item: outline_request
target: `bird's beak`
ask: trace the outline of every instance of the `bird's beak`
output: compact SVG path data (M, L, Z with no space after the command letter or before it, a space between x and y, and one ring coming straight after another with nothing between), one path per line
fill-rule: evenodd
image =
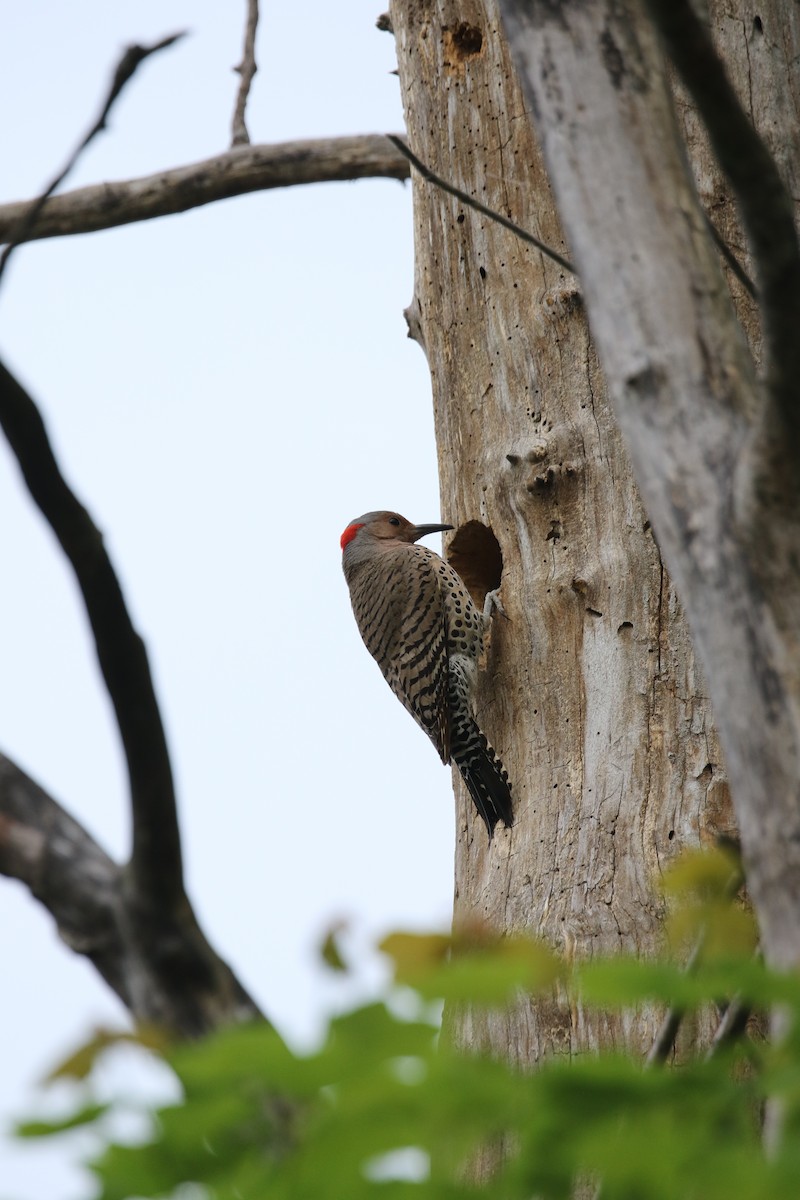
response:
M413 526L414 532L413 542L421 538L433 533L452 530L454 527L448 524L426 524Z

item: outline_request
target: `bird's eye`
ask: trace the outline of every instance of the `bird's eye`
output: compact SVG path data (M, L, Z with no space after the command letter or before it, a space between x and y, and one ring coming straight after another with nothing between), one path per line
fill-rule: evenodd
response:
M389 523L394 526L398 526L400 525L400 521L397 517L393 517L389 519Z

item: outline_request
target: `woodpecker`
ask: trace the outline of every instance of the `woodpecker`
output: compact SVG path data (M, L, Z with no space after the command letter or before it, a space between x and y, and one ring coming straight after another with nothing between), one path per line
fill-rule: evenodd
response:
M491 840L499 819L509 828L514 821L508 775L474 718L473 704L478 662L491 612L491 597L483 614L475 605L457 572L433 550L415 543L426 535L454 528L445 524L414 525L398 513L387 511L369 512L348 524L341 536L343 567L358 628L364 642L396 696L433 742L443 762L457 765Z

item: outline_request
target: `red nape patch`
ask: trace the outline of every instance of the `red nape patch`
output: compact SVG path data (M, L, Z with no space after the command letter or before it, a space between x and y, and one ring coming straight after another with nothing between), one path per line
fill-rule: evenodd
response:
M356 523L348 526L341 535L340 542L342 552L356 535L359 530L364 527L363 523Z

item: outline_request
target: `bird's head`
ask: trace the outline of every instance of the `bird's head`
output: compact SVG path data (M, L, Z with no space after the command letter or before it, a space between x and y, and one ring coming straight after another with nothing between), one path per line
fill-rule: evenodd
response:
M446 524L432 524L414 525L398 513L390 511L375 511L363 515L348 524L341 536L340 541L343 553L347 555L357 549L389 543L403 543L412 544L428 534L450 530L453 526Z

